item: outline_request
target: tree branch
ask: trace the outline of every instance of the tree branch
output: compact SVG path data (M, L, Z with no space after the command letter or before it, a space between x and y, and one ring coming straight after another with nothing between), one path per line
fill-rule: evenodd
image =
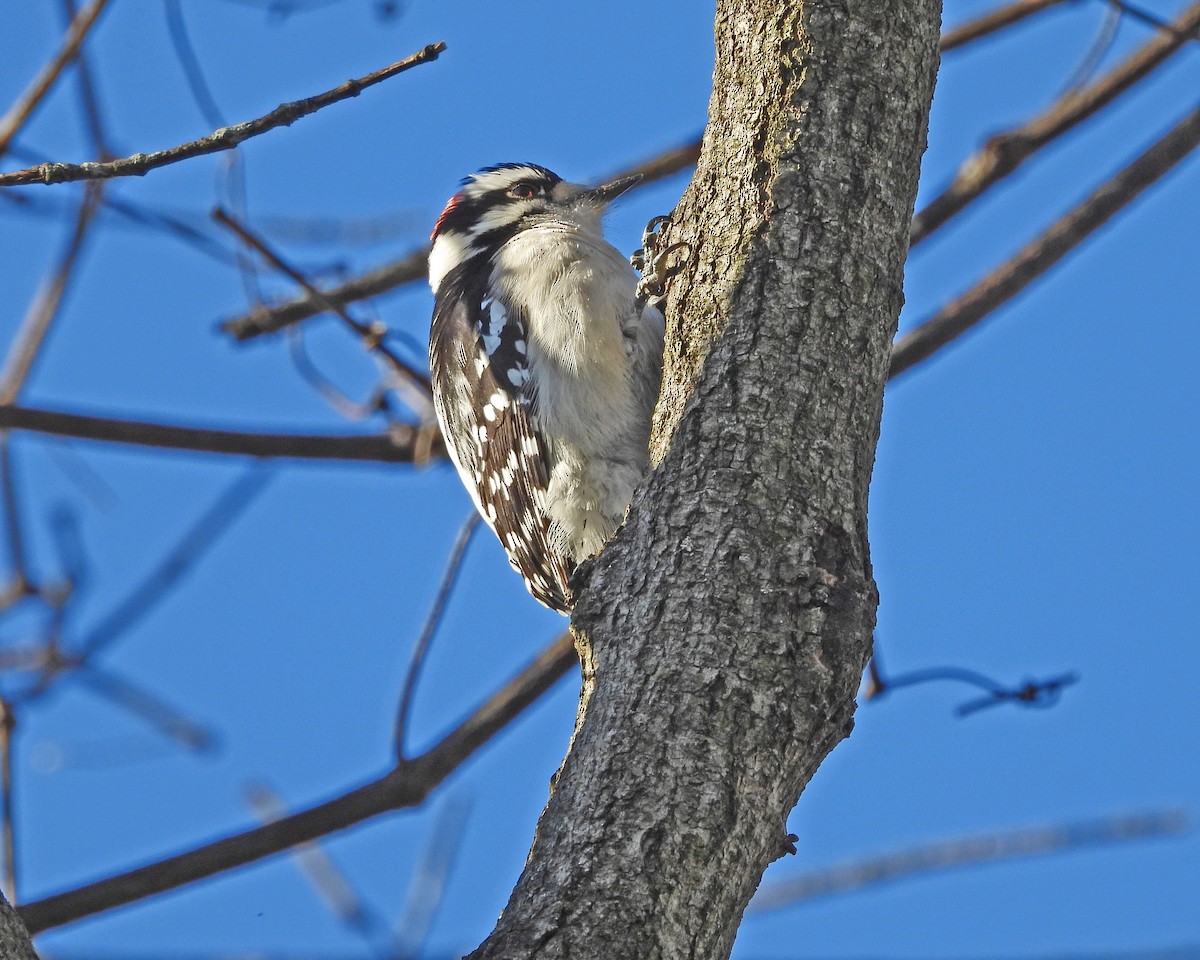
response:
M385 435L325 435L281 434L213 429L92 416L61 411L0 404L0 430L23 430L57 436L194 452L269 458L336 460L422 464L445 455L437 426L417 427L401 423L391 423Z
M570 637L565 635L549 646L528 666L431 749L374 780L309 809L205 845L198 848L73 890L25 904L19 912L32 934L135 901L262 858L393 810L418 806L452 772L578 663Z
M1016 254L922 324L897 339L893 348L890 376L894 377L908 370L969 329L1044 273L1147 188L1162 177L1200 143L1200 110L1199 106L1157 142Z
M1009 860L1041 856L1104 844L1180 835L1190 829L1189 817L1181 810L1169 810L1027 829L932 843L904 851L852 862L781 879L759 889L747 913L761 913L785 908L820 897L840 894L918 874Z
M335 312L353 332L360 337L365 348L382 356L406 390L411 406L422 420L432 419L432 386L428 374L414 369L400 358L385 342L387 331L383 324L370 325L359 322L349 314L345 307L331 301L301 273L285 261L258 236L219 207L213 214L214 220L229 229L248 246L259 253L270 265L290 278L326 309Z
M910 245L917 245L959 213L991 187L1011 174L1035 153L1093 115L1164 62L1200 30L1200 2L1196 2L1177 18L1171 29L1158 31L1149 41L1105 75L1083 89L1069 92L1038 116L1020 126L990 138L982 149L964 161L952 183L915 215L910 230Z
M1015 0L1015 1L943 33L940 46L943 53L950 51L992 34L1017 23L1032 15L1064 2L1064 0Z
M67 29L60 48L0 121L0 156L5 155L13 138L53 87L65 68L77 55L83 42L107 4L108 0L93 0L90 4L74 15Z
M424 279L427 274L429 247L425 246L415 250L396 261L323 291L323 299L305 296L274 306L256 305L250 313L221 322L220 329L240 341L247 341L266 334L278 332L298 322L326 312L325 301L342 305L382 294L397 287Z
M358 95L367 88L414 67L435 60L447 46L438 41L402 60L362 77L350 80L333 89L306 99L282 104L263 117L221 128L200 139L149 154L138 154L105 162L70 163L48 162L26 169L0 174L0 187L35 183L48 184L129 176L141 176L153 169L195 157L233 149L245 141L281 126L286 126L329 105Z
M80 204L69 240L53 272L41 286L13 340L0 375L0 405L12 404L17 398L34 364L46 336L56 317L74 272L102 197L103 185L95 184L90 186Z

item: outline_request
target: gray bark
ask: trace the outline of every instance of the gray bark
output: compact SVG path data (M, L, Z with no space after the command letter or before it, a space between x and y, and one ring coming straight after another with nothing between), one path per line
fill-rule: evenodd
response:
M573 623L585 670L579 722L522 876L494 932L472 957L724 958L762 872L783 850L786 817L821 760L851 729L855 693L870 650L877 600L868 554L866 509L890 346L902 300L903 265L937 61L939 0L718 0L717 57L708 126L696 175L679 207L668 240L688 242L691 254L669 297L668 361L652 446L658 468L638 495L620 534L588 569Z
M38 960L29 935L20 917L4 896L0 893L0 960Z

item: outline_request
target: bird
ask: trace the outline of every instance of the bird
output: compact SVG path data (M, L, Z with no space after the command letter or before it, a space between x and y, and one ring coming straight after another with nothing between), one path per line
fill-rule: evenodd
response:
M634 175L591 187L568 182L546 168L532 163L501 163L465 177L442 211L432 231L428 268L434 299L429 354L435 413L450 457L478 512L498 537L510 562L539 603L568 615L574 602L569 580L580 563L599 552L621 524L635 488L648 470L651 417L661 384L664 331L663 313L638 293L639 276L603 233L601 218L610 203L641 179Z

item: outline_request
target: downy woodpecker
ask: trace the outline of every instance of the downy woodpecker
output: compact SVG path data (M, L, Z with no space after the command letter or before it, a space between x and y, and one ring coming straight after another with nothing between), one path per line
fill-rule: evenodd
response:
M445 207L433 231L428 275L436 299L429 346L436 414L451 457L481 516L492 528L535 599L563 614L572 608L569 580L577 564L597 553L620 525L636 485L647 470L651 414L660 388L664 327L662 313L637 297L638 277L620 253L604 239L600 219L608 203L638 181L634 176L593 188L567 183L546 168L529 164L500 164L468 177Z

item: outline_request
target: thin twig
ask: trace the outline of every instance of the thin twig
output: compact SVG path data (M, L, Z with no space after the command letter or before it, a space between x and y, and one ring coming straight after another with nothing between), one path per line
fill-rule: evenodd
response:
M54 269L37 293L10 347L0 378L0 405L11 404L16 400L35 362L47 333L55 320L83 248L100 201L103 184L90 184L78 210L75 223L67 244Z
M116 214L122 219L140 227L148 227L171 235L215 260L225 264L236 263L236 256L212 236L171 212L156 210L150 207L106 194L101 200L101 207ZM20 210L40 214L44 212L57 218L67 207L67 197L54 192L45 192L37 194L9 191L0 193L0 199L8 202ZM10 153L21 158L23 162L38 163L46 161L43 155L23 147L14 147Z
M179 0L164 0L168 30L177 59L184 73L191 95L205 122L214 126L224 125L226 121L213 96L191 42Z
M248 246L255 250L275 268L289 277L326 309L335 312L350 329L362 339L365 348L385 358L393 371L408 388L407 392L410 405L424 421L432 418L432 386L428 376L407 364L383 341L387 334L386 326L363 324L351 316L344 306L331 301L300 272L285 261L259 237L219 207L213 214L214 220L231 230Z
M414 645L403 685L396 718L394 738L396 757L404 760L404 740L417 683L430 646L443 617L446 605L459 577L467 549L481 517L473 510L460 529L451 550L442 579L418 638Z
M964 162L952 183L915 215L910 230L910 245L914 247L959 213L991 187L1011 174L1034 154L1093 115L1164 62L1200 30L1200 2L1191 4L1176 20L1169 31L1160 31L1135 52L1095 82L1080 90L1070 91L1038 116L1020 126L990 138L983 147Z
M63 70L76 56L84 40L106 6L108 0L93 0L90 4L77 13L68 27L59 49L0 121L0 157L5 154L12 139L34 112L61 75Z
M208 454L212 453L268 459L327 460L390 463L423 463L445 456L439 429L435 426L420 428L401 423L390 424L387 433L372 435L282 434L214 429L94 416L45 409L0 405L0 430L21 430L57 436Z
M350 397L318 368L309 355L304 340L304 328L295 327L288 330L287 344L289 356L296 371L337 413L350 420L362 421L378 413L388 414L387 388L377 383L366 400L360 403Z
M306 296L272 306L257 305L250 313L221 322L220 329L240 341L250 340L263 335L278 332L298 322L326 312L325 301L342 305L382 294L401 286L423 280L427 275L427 264L430 247L423 246L405 255L400 259L323 291L322 300Z
M788 907L817 898L863 888L918 874L1015 859L1023 859L1105 844L1181 835L1190 829L1190 818L1180 809L1116 816L1092 821L1039 827L933 843L896 853L852 862L783 879L764 885L752 901L746 913L755 914Z
M175 856L79 888L26 904L19 910L31 934L166 891L285 850L293 846L345 828L386 812L420 805L447 776L579 663L571 637L567 633L548 647L534 661L427 752L376 779L317 806L272 823L242 832Z
M898 338L893 347L890 378L903 373L976 324L1048 270L1149 186L1161 178L1200 143L1200 108L1197 108L1142 154L1003 264L919 326Z
M101 160L111 159L114 154L110 150L104 128L98 99L96 95L86 48L81 47L77 53L75 69L84 121L96 155ZM75 0L61 0L61 5L68 24L73 21L78 12Z
M1063 87L1059 99L1076 93L1091 80L1097 70L1108 54L1117 36L1123 15L1118 7L1108 5L1095 37Z
M947 681L967 684L986 691L986 695L959 706L956 710L957 715L963 717L987 708L1005 703L1044 708L1057 704L1063 690L1079 681L1078 675L1074 673L1063 674L1040 681L1029 680L1016 687L1008 687L977 671L959 667L938 667L912 671L896 676L883 676L877 651L868 664L869 685L864 695L865 700L879 699L891 691L932 682Z
M251 504L273 475L271 470L254 467L239 476L196 521L179 541L146 577L117 602L111 611L79 641L77 648L79 660L86 661L111 644L150 612L165 596L168 590L185 575L199 558Z
M10 582L4 586L0 600L0 611L27 597L37 594L37 589L30 580L22 526L22 516L19 509L15 474L9 437L6 432L0 432L0 502L3 506L3 516L5 527L5 535L12 572Z
M330 310L330 305L342 306L355 301L379 295L403 285L423 280L427 275L428 245L407 254L399 260L320 292L320 297L311 294L271 307L259 306L249 313L223 322L220 328L240 341L279 331L288 326ZM630 190L639 189L693 166L699 156L700 140L666 151L648 160L614 174L612 179L639 174L643 179Z
M306 99L282 104L263 116L256 119L224 127L202 138L149 154L138 154L105 162L66 163L56 162L44 163L31 168L0 174L0 187L27 184L48 184L129 176L141 176L154 169L195 157L232 149L247 140L281 126L286 126L329 105L358 95L365 89L416 66L435 60L447 46L440 42L425 47L411 56L365 76L348 81L333 89Z
M391 960L416 960L421 954L431 928L443 901L448 877L460 850L465 830L468 805L451 800L443 808L433 828L424 853L410 882L404 911L392 937L393 953Z
M357 933L366 937L384 928L383 923L327 854L318 840L296 845L291 851L301 871L328 909L344 924ZM247 785L244 792L247 802L262 823L274 823L286 817L286 807L274 790L259 781Z
M1065 0L1015 0L1015 1L943 33L941 39L941 51L945 53L992 34L1017 23L1032 15L1054 6L1061 4Z
M135 715L175 744L191 751L202 752L212 749L217 739L212 731L151 692L144 689L124 678L88 663L80 667L75 677L115 705Z
M1183 40L1200 40L1200 34L1195 30L1184 30L1159 17L1148 10L1125 0L1102 0L1107 4L1119 11L1144 24L1158 30L1173 34Z

